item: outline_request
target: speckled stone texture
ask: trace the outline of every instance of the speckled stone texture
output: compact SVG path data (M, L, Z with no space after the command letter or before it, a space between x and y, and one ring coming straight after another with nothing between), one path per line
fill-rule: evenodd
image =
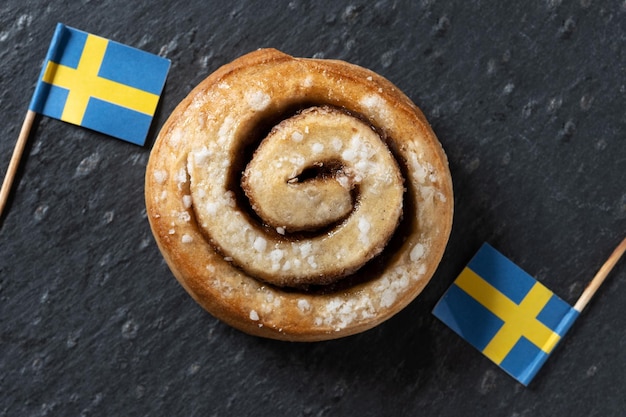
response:
M626 232L626 2L604 0L505 2L475 0L230 2L184 1L62 1L4 0L0 7L0 173L4 174L56 21L169 57L173 64L150 136L150 144L173 107L201 80L224 63L259 47L275 47L293 55L344 59L377 71L395 83L423 109L448 154L456 192L454 230L441 266L424 293L399 315L373 330L341 340L309 344L293 344L249 337L224 325L199 308L179 286L164 263L150 233L143 201L143 177L150 147L139 147L48 118L37 118L5 215L0 220L0 416L245 416L409 416L622 416L626 409L626 319L623 302L626 289L626 263L622 261L531 385L524 389L432 316L431 309L483 241L488 241L571 304Z

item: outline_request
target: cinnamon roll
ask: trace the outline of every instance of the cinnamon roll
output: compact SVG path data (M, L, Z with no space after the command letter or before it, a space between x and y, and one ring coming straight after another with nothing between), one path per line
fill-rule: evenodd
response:
M270 48L250 53L222 67L202 82L180 103L164 125L154 145L147 168L145 193L148 217L157 243L174 276L196 301L217 318L249 334L291 341L312 341L336 338L364 331L391 317L415 298L432 277L443 255L451 229L453 209L452 185L445 153L420 110L390 82L367 69L341 61L295 58Z

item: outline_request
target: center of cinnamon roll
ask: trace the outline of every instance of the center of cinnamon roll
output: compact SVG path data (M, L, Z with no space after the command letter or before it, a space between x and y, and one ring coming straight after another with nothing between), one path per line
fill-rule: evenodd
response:
M228 234L215 229L208 232L223 252L233 259L234 263L260 279L279 286L325 285L336 282L357 270L382 251L397 227L402 212L403 198L403 180L397 163L383 141L371 127L359 119L337 109L326 107L312 107L277 124L259 145L243 173L241 186L262 224L244 224L241 233L234 232L235 227L228 227ZM234 214L230 219L237 222L251 217ZM278 235L268 232L268 226L278 231ZM296 232L308 232L304 236ZM239 208L233 208L236 214Z
M353 208L352 192L359 181L359 176L354 168L339 158L343 144L363 128L361 121L337 111L326 108L311 108L278 124L262 142L245 170L242 181L242 186L254 210L268 225L289 232L318 230L343 220L350 214Z

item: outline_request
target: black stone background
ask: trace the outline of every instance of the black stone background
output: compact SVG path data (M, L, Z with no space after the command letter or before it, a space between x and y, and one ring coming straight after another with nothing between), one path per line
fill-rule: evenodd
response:
M483 241L488 241L571 304L623 236L626 229L626 73L625 68L626 2L589 0L486 1L482 0L360 1L157 1L138 0L68 1L3 0L0 6L0 174L5 171L56 21L168 57L173 63L150 137L151 143L170 112L192 87L221 65L258 47L275 47L293 55L344 59L371 69L389 78L423 109L448 154L455 187L455 224L441 267L422 295L395 317L371 331L341 340L307 344L287 343L251 337L225 326L197 306L173 278L153 241L144 209L143 179L150 146L139 147L49 118L37 118L0 230L0 416L345 416L626 416L626 262L621 262L528 389L518 384L431 315L431 309Z

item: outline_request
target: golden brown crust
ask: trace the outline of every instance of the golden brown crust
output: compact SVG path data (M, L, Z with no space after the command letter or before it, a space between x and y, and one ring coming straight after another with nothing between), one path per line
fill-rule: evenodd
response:
M294 58L275 50L265 49L248 54L219 69L202 82L179 104L162 129L152 151L146 174L146 199L148 218L158 245L174 275L195 300L217 318L249 334L284 340L307 341L331 339L364 331L391 317L415 298L431 278L442 257L451 228L453 204L452 184L445 154L425 118L416 106L390 82L369 70L339 61ZM345 267L339 283L321 288L282 289L279 285L293 285L294 281L272 280L255 273L259 268L287 271L293 267L291 247L311 269L334 263L321 252L309 259L310 246L326 238L318 236L310 244L308 234L291 234L259 222L247 205L240 181L247 162L241 160L242 155L250 155L269 128L295 112L313 106L331 106L365 120L387 145L403 174L405 190L401 207L376 203L375 212L402 211L401 222L385 249L362 267ZM320 234L333 235L350 220L343 220ZM337 259L347 245L344 237L336 251ZM346 219L360 214L358 202ZM361 232L377 224L368 218ZM300 284L317 284L315 280L303 280ZM254 258L245 258L252 248ZM363 246L357 240L352 246Z

